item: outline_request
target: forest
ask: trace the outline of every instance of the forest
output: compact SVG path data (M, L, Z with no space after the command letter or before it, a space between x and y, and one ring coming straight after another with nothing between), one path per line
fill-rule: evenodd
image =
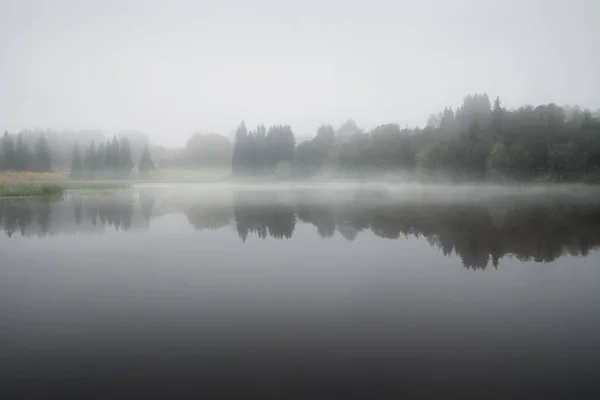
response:
M77 143L73 151L71 169L71 179L119 178L132 178L132 172L135 165L132 158L132 152L128 138L123 136L119 142L115 134L112 140L105 143L100 143L97 149L95 144L92 140L83 157ZM147 145L143 148L140 160L137 166L139 174L141 178L148 178L148 172L155 168Z
M0 141L0 171L19 171L42 172L48 172L52 170L52 164L51 155L48 142L43 134L40 134L35 143L33 151L29 148L28 144L24 141L22 133L17 136L16 145L11 136L6 131Z
M559 106L553 103L535 107L530 105L507 109L497 97L492 103L487 94L468 94L458 108L445 107L441 112L431 115L424 127L405 128L393 123L379 125L368 131L359 128L353 120L348 120L336 129L330 124L322 124L311 139L297 142L297 137L289 125L258 126L250 131L243 121L236 129L232 144L226 136L214 133L194 133L181 150L151 145L148 137L138 132L123 132L107 141L100 131L84 131L61 134L50 131L24 131L16 135L3 134L0 145L0 171L69 171L72 179L90 179L147 178L153 169L185 168L197 170L215 168L230 170L234 178L269 177L279 179L292 179L314 177L339 178L407 179L423 181L566 182L600 182L600 112L593 113L578 106Z
M82 154L78 142L75 143L70 159L70 177L75 180L84 179L117 179L134 178L133 172L136 166L140 177L146 178L149 172L155 169L148 145L144 145L138 164L134 164L132 152L129 139L124 135L119 141L115 135L112 140L101 142L97 148L93 139ZM44 133L40 133L33 147L33 152L25 138L30 132L16 134L16 144L14 136L6 131L0 140L0 171L29 172L42 173L65 169L65 157L60 153L65 144L57 141L51 146Z
M330 176L373 177L396 173L404 177L410 176L419 179L441 179L478 181L483 180L528 182L535 181L596 181L600 179L600 116L582 108L549 104L535 107L527 105L509 110L503 107L498 97L492 104L486 93L465 96L461 106L454 110L448 107L438 114L431 116L424 128L402 128L397 124L383 124L367 132L359 129L354 121L349 120L336 130L330 125L321 125L314 138L295 146L294 135L289 127L271 127L267 132L263 125L249 132L243 122L237 129L232 160L233 174L260 174L273 173L279 176L311 176L325 173Z

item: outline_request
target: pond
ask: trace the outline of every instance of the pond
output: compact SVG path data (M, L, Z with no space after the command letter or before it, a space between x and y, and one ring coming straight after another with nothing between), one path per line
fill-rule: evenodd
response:
M0 199L0 337L0 389L13 397L38 398L114 398L237 395L279 398L436 396L474 398L582 397L598 389L597 373L600 367L600 198L591 191L565 190L355 185L289 186L149 185L113 193L71 192L62 200Z

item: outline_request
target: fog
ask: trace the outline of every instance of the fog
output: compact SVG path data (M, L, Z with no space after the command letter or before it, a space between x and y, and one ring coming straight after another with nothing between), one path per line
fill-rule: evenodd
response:
M346 1L310 1L298 3L274 1L160 1L156 0L90 1L1 0L0 11L0 130L14 132L27 128L72 129L99 129L110 134L129 129L145 132L155 144L181 147L194 131L215 132L231 137L241 119L251 126L262 124L290 124L298 137L312 137L321 123L339 125L351 117L367 131L379 124L424 125L429 114L447 106L458 107L466 93L486 93L501 97L508 108L528 104L579 104L594 110L600 107L600 55L595 51L600 33L600 3L594 0L564 1Z

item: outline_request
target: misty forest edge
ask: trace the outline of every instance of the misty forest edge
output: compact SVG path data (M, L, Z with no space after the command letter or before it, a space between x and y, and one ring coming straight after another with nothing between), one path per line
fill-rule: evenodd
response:
M296 137L290 125L259 126L249 131L243 121L237 128L233 145L226 137L216 134L194 134L181 151L151 145L138 133L132 146L126 133L103 142L103 134L95 131L70 141L56 132L22 131L17 135L3 134L0 145L0 170L40 173L70 170L71 179L149 179L156 168L230 168L234 177L271 177L283 179L323 176L333 178L382 177L390 173L401 177L428 180L530 182L548 181L567 182L600 182L600 112L594 114L577 106L558 106L552 103L535 107L528 105L509 110L504 108L498 97L492 104L486 93L465 96L461 106L454 110L448 107L436 115L431 115L424 128L401 128L397 123L379 125L367 133L357 127L353 120L349 120L336 130L330 125L321 125L313 138L296 144ZM93 137L86 145L84 136Z

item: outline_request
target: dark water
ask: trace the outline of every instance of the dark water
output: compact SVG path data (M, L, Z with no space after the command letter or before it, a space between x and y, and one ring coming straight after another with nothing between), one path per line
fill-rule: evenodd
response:
M63 398L70 396L89 399L206 397L305 398L598 398L600 383L600 231L600 197L586 193L530 191L421 190L296 188L283 189L149 187L116 194L70 194L62 201L0 200L0 351L0 398Z

